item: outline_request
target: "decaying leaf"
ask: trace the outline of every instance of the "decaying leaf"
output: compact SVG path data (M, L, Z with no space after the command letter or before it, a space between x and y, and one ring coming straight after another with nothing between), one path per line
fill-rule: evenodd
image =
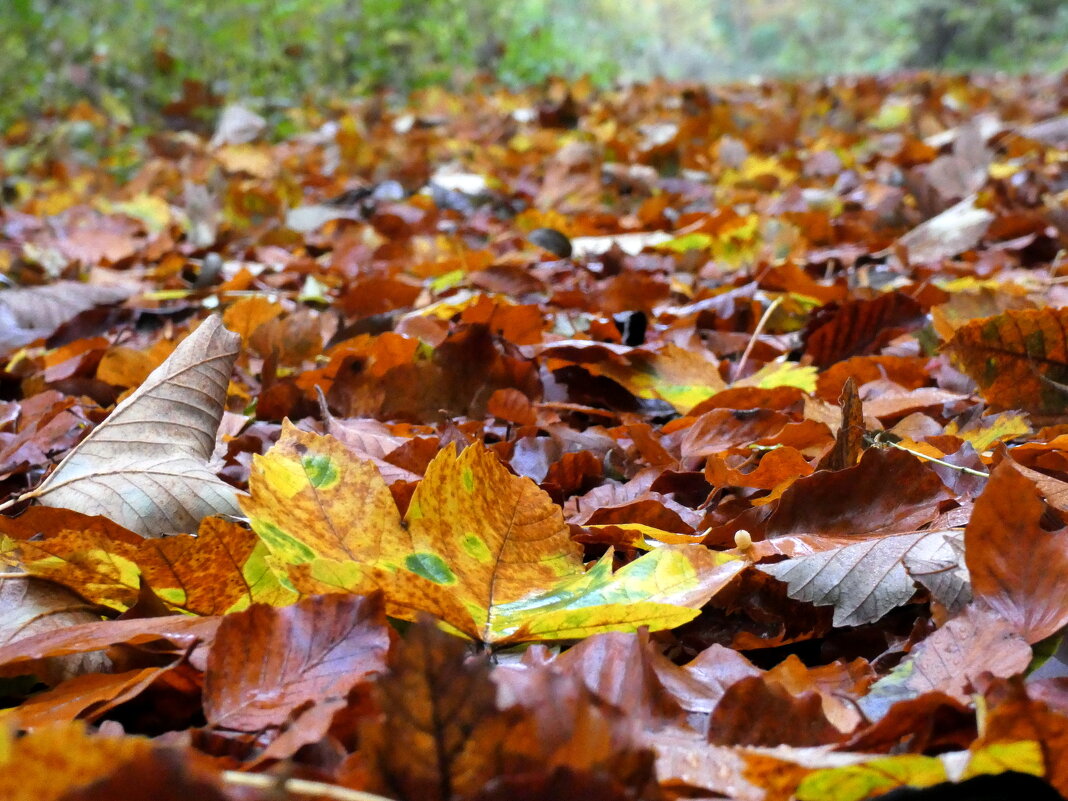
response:
M121 285L85 284L74 281L60 281L49 285L0 291L0 354L43 337L47 337L61 325L80 313L97 305L112 303L126 299L132 293L129 288Z
M5 646L27 638L99 619L93 608L77 595L63 587L35 577L10 577L0 580L0 646ZM54 684L72 676L99 671L106 671L111 663L103 654L53 656L35 667L39 680Z
M1043 524L1046 507L1037 487L1006 460L995 469L982 494L976 501L971 520L965 530L965 557L976 600L990 607L1011 624L1029 643L1038 642L1061 629L1068 621L1068 599L1063 590L1068 582L1068 528L1062 527L1050 532Z
M91 432L35 490L23 496L47 505L107 516L129 529L148 537L182 531L194 532L202 518L214 514L239 514L234 489L208 470L207 463L215 447L215 437L222 414L230 372L237 353L238 336L226 330L217 316L204 321L135 392L119 404L105 421Z
M917 646L914 652L889 674L874 684L860 703L868 718L874 720L882 718L892 704L934 691L943 693L966 703L985 673L1004 678L1023 673L1031 660L1032 652L1025 640L1013 631L1010 625L988 609L972 605L938 629Z

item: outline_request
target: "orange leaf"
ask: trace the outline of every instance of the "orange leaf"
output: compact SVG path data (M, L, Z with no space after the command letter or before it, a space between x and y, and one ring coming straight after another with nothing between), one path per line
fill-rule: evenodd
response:
M976 500L971 520L965 531L965 555L975 597L998 613L1032 644L1044 639L1068 624L1068 601L1063 590L1068 584L1068 527L1051 532L1042 526L1046 507L1036 486L1016 470L1007 459L996 467L981 496Z
M984 398L997 410L1021 409L1048 414L1060 414L1068 410L1068 307L1031 310L1011 310L999 315L969 322L959 328L946 346L960 369L976 381Z

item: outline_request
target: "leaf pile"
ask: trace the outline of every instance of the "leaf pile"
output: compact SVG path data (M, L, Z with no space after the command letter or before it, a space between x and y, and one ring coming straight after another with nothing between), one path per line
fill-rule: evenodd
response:
M0 524L0 676L5 702L0 781L40 799L129 797L426 799L605 798L868 799L902 786L1034 789L1021 774L1068 793L1068 705L1061 638L1068 614L1068 319L1064 80L908 76L814 84L652 85L594 94L584 82L456 95L429 89L401 108L380 101L292 110L293 137L266 142L260 127L231 131L249 113L232 107L210 140L184 130L130 137L104 162L71 146L54 118L6 131L0 265L12 289L0 291L0 489L8 500ZM112 121L87 105L76 110L83 129L104 131Z

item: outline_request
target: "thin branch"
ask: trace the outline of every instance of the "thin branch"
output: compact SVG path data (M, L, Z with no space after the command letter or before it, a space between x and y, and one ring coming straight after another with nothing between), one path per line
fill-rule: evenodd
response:
M367 792L350 789L331 784L294 778L286 779L265 774L243 772L231 770L222 772L222 780L228 784L270 790L282 789L287 794L328 798L337 801L394 801L393 799Z
M749 357L758 337L762 332L774 310L783 302L785 295L780 295L767 308L758 322L750 339L739 361L735 366L732 376L732 382L737 381Z
M892 441L884 440L883 444L889 445L893 447L911 454L919 458L939 464L948 468L956 470L976 477L989 478L990 474L986 472L967 467L956 465L943 460L909 448Z

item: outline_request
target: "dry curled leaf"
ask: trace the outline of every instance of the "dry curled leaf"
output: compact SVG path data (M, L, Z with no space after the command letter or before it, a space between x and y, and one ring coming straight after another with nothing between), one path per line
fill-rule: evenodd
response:
M239 514L235 490L208 469L225 400L231 369L238 352L239 337L224 328L219 317L211 317L190 334L164 363L154 370L137 390L118 405L108 418L88 435L35 490L24 495L45 505L105 516L144 536L160 536L175 532L195 532L202 518L214 514Z

